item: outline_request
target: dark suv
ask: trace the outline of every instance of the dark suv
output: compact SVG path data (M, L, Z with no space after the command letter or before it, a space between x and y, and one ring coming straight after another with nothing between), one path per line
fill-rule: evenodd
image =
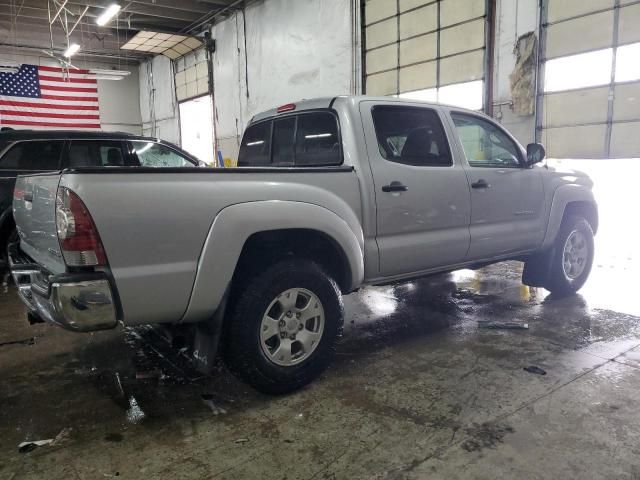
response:
M5 130L0 132L0 267L5 262L8 241L15 235L15 226L11 209L15 179L19 175L81 167L197 167L205 164L175 145L160 140L123 133L60 131Z

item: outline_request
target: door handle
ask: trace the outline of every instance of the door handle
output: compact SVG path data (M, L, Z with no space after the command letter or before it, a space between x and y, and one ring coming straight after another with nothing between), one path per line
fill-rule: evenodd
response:
M480 179L476 182L471 184L471 187L475 189L481 189L490 188L490 184L488 183L483 179Z
M408 190L408 186L405 185L398 181L393 181L388 185L386 185L382 186L382 191L385 192L403 192Z

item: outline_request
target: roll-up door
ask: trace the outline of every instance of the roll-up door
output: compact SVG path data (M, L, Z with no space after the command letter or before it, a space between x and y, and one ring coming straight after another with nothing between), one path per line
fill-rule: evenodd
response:
M175 79L176 97L179 102L210 93L209 71L206 51L203 47L174 60Z
M537 137L545 144L549 157L566 158L619 158L640 157L640 44L640 0L545 0L541 17L542 54L538 100Z
M363 17L365 51L364 55L365 91L367 95L396 95L419 99L444 101L448 98L466 98L465 106L479 109L483 107L485 67L486 0L365 0Z

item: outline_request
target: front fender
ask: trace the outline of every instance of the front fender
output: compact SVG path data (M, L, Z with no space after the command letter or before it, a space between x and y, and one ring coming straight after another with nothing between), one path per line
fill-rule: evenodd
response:
M262 232L289 229L306 229L319 231L332 238L343 251L351 272L350 286L353 290L362 283L364 276L364 237L359 220L351 210L345 209L341 216L326 208L305 202L272 200L242 203L229 206L220 211L214 220L206 239L199 261L193 289L187 310L181 322L199 322L211 318L221 302L231 280L244 245L251 235Z
M586 186L577 184L567 184L559 187L555 190L551 205L548 224L542 248L544 249L550 247L553 243L560 229L566 207L569 203L576 202L586 202L596 205L596 203L592 190Z

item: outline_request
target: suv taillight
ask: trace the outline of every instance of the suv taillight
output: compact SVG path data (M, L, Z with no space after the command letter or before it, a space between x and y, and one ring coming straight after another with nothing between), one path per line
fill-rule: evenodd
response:
M107 266L106 256L96 227L89 213L81 199L72 191L64 187L59 187L56 200L56 224L58 237L63 256L66 264L73 267L90 266Z

